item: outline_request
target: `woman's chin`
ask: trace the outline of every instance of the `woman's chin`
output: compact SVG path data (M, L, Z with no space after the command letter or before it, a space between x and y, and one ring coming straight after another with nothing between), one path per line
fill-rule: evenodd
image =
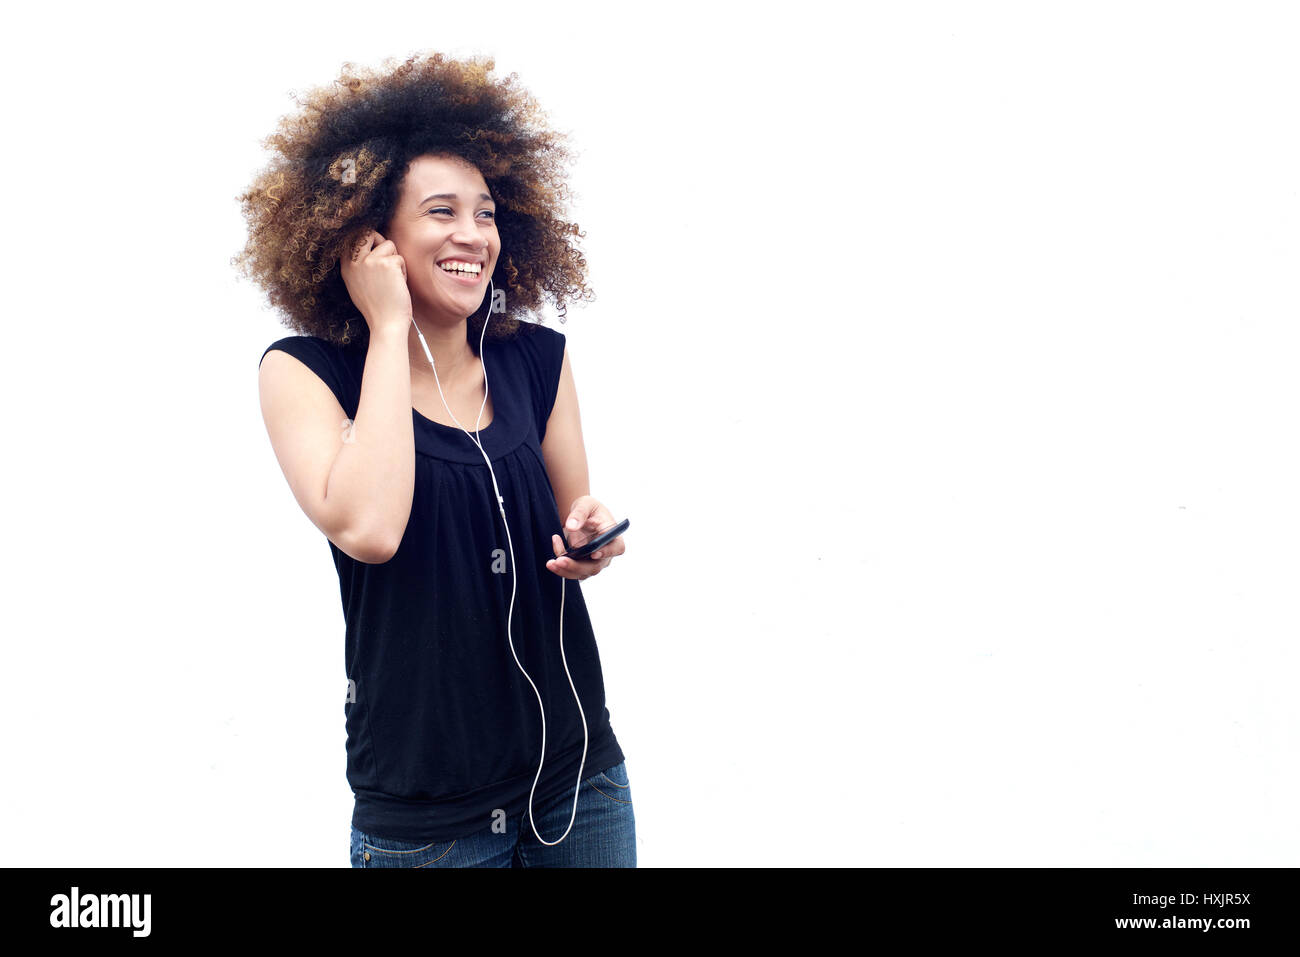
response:
M418 300L413 300L417 322L423 322L426 316L429 322L441 325L453 325L466 319L481 307L484 297L475 290L468 290L472 294L455 296L439 295L428 298L422 297Z

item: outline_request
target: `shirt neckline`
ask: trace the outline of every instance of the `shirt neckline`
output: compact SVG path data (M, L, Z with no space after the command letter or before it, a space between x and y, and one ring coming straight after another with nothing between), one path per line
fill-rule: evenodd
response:
M488 425L478 430L463 430L460 426L449 426L431 419L419 412L416 408L412 407L412 412L417 419L439 430L458 435L464 435L466 431L472 436L477 436L480 441L495 429L500 419L500 411L495 396L493 402L493 419Z
M516 360L517 349L499 348L499 343L490 340L484 346L484 363L487 370L489 392L493 403L493 420L477 433L469 429L469 435L459 427L434 421L412 407L417 453L445 461L484 466L483 453L494 461L513 450L525 440L530 423L527 413L526 382ZM482 453L476 444L475 437L484 449Z

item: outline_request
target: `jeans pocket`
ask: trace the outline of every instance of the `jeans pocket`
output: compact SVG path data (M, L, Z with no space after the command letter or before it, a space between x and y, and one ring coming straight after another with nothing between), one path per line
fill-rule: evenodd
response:
M447 856L455 844L455 840L438 842L416 842L404 841L358 832L360 866L371 868L402 868L435 866Z
M631 803L630 784L625 761L601 772L589 779L587 783L598 792L613 801L626 804Z

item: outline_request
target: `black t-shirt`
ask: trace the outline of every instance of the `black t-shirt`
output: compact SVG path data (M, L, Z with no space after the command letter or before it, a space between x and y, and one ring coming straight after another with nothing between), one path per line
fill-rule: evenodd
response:
M461 429L434 422L412 409L416 457L412 512L396 554L382 565L358 562L329 542L339 579L345 622L345 665L351 699L345 704L347 777L355 797L352 824L365 833L402 840L450 840L490 826L498 809L511 816L525 810L541 756L542 730L537 697L516 664L506 635L512 583L509 546L484 457ZM573 796L583 752L582 720L563 667L566 659L590 732L583 778L625 760L610 723L596 641L578 581L562 579L544 565L554 555L550 535L564 533L540 446L557 393L566 337L536 323L509 341L484 343L483 357L494 417L477 435L492 462L507 517L518 577L511 627L515 652L539 691L545 711L545 761L532 804L536 814ZM340 347L314 336L291 336L270 345L300 359L330 387L349 419L357 415L366 352L359 346ZM565 587L562 661L559 643L561 587Z

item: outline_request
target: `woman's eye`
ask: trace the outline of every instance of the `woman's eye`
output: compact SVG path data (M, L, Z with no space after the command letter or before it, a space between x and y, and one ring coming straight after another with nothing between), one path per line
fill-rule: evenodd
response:
M453 214L453 211L447 207L437 207L429 210L429 213L442 213ZM495 213L489 210L485 210L480 213L489 217L490 219L495 220Z

